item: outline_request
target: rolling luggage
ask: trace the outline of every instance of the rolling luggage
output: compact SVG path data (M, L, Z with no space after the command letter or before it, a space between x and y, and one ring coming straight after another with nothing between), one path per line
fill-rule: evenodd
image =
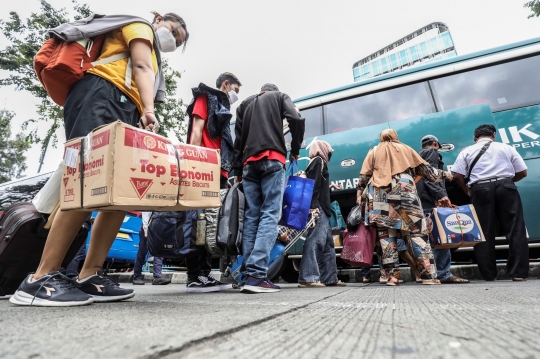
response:
M285 246L281 241L277 240L270 253L269 264L267 273L267 277L273 280L280 276L283 262L289 249L295 245L297 241L305 236L310 228L314 227L315 223L318 218L318 216L313 214L304 229L300 231L293 230L289 232L294 234L294 235ZM239 285L242 281L242 276L240 272L243 259L241 255L239 255L236 260L231 269L231 276Z
M0 296L13 294L29 273L35 271L39 265L48 233L58 207L49 215L40 214L31 202L19 202L8 207L0 219ZM76 236L66 255L62 264L64 268L69 264L87 238L88 230L83 227Z

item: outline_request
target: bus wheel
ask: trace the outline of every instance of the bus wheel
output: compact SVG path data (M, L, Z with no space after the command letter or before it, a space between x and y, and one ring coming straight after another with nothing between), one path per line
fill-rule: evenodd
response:
M292 259L287 259L284 261L283 268L283 272L280 277L284 280L289 283L297 283L299 274L297 270L296 271L295 266Z

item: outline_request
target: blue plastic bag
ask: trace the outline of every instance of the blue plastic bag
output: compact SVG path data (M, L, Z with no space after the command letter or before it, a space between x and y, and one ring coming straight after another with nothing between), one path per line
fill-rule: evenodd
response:
M299 230L303 230L307 224L308 220L315 180L293 175L296 172L298 172L298 165L295 159L290 165L286 173L286 183L284 193L282 208L282 215L279 224L290 228Z

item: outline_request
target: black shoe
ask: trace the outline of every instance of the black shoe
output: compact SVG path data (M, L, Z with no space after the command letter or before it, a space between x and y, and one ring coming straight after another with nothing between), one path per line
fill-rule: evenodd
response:
M31 274L26 277L19 287L15 294L11 296L10 301L13 304L31 306L45 306L49 307L70 306L78 306L92 304L94 300L91 296L85 293L77 287L74 281L57 271L53 271L48 273L38 280L31 281Z
M159 278L154 278L152 282L152 285L167 285L171 283L171 280L161 277Z
M220 287L214 283L208 281L207 277L199 276L200 277L189 279L188 277L188 282L186 286L186 292L195 292L202 293L219 291Z
M206 277L209 282L212 283L220 288L220 290L223 290L232 289L232 284L224 283L221 282L215 277L211 274L210 274Z
M133 279L133 285L145 285L145 283L143 279L141 278L137 279Z
M110 277L103 271L99 271L94 275L89 277L81 281L76 281L79 283L81 290L90 295L93 296L95 302L106 302L119 301L132 298L135 294L133 289L122 289L119 284Z

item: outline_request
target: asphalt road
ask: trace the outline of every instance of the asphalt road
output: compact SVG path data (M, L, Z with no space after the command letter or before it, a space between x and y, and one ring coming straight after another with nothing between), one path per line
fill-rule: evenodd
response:
M161 287L148 285L137 287L137 296L130 301L75 308L41 308L15 307L4 298L0 299L0 358L284 358L540 358L540 301L540 280L530 280L524 283L505 281L453 285L425 286L410 283L397 287L355 284L343 288L299 289L292 285L283 285L284 289L276 294L246 295L233 290L218 293L186 294L184 285L176 284Z

